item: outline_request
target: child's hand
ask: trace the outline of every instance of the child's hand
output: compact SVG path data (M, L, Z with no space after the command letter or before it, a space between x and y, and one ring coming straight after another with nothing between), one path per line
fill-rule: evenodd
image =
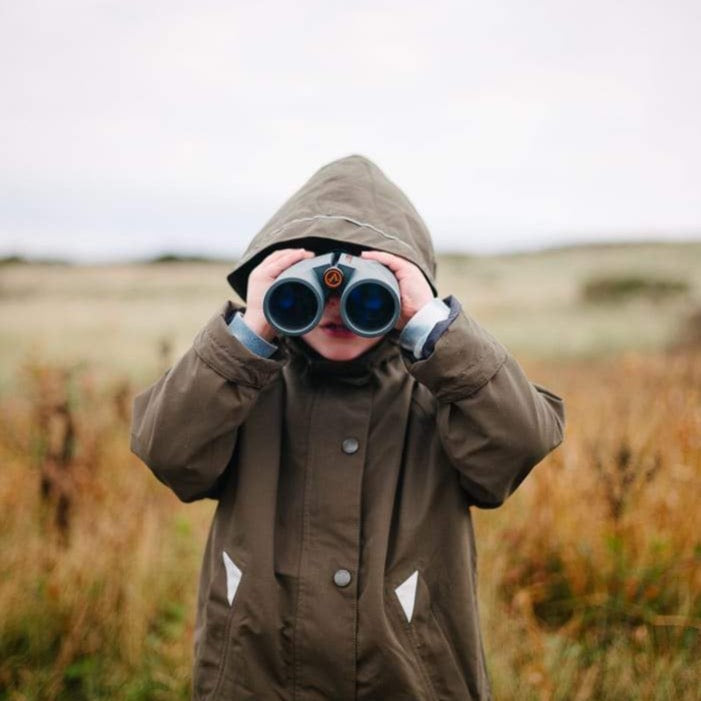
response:
M315 254L302 248L297 249L282 249L275 251L262 260L260 264L253 269L248 277L247 296L247 308L243 315L245 323L256 333L270 342L277 334L267 321L263 311L263 299L269 287L282 272L294 264L304 259L313 257Z
M360 253L363 258L375 260L385 265L393 272L399 283L401 303L401 310L400 317L396 325L396 329L401 329L417 311L434 297L433 291L422 272L416 265L405 259L389 253L373 250Z

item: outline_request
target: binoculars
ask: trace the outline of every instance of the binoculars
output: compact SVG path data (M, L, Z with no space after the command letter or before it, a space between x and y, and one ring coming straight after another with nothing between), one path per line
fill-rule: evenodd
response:
M302 335L312 330L320 321L327 300L332 293L340 296L340 313L344 325L355 334L366 337L373 337L385 334L395 326L401 310L398 282L392 272L385 266L373 260L368 260L342 252L331 252L296 263L280 274L266 292L263 302L263 311L268 322L280 334L291 336Z

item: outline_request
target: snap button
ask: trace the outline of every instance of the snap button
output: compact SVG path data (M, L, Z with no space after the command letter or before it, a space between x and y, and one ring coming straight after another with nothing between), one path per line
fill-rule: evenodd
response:
M333 580L335 584L339 587L346 587L350 583L351 579L351 574L348 570L344 569L339 569L334 573Z
M358 440L354 437L350 437L343 440L342 445L342 449L344 453L349 454L353 454L358 451L359 444Z

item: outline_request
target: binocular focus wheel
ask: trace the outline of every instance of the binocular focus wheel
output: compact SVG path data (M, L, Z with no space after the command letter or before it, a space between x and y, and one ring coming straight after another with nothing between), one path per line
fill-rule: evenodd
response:
M339 268L335 267L331 267L324 272L323 279L324 283L327 287L331 289L335 289L341 286L343 282L344 278L343 272Z

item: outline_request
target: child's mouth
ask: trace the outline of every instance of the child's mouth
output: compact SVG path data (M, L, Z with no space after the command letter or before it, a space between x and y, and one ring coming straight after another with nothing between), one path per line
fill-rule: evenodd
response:
M355 334L341 323L329 322L321 325L322 331L328 335L333 337L344 338L350 338Z

